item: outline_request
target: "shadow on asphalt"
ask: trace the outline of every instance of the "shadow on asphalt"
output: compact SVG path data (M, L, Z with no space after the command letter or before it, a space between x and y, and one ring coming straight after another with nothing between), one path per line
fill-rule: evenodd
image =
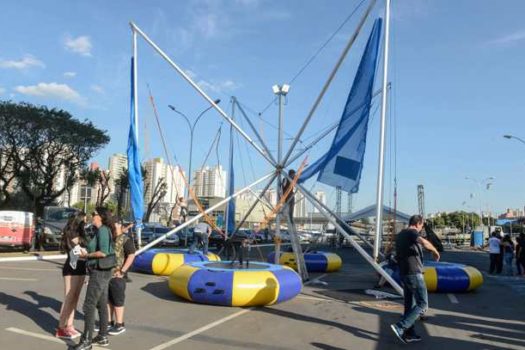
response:
M311 345L317 348L325 350L344 350L346 349L337 347L322 343L312 342Z
M157 281L155 282L151 282L142 287L141 286L141 290L158 298L164 300L179 302L186 303L184 299L178 297L171 292L167 286L168 282L166 281Z
M41 309L51 306L51 308L56 309L57 303L59 312L61 303L54 299L48 297L42 296L37 293L31 292L25 292L25 294L31 295L38 303L34 303L21 298L0 292L0 304L6 305L6 309L15 311L29 318L43 330L47 333L54 334L58 321L53 315ZM30 293L35 295L28 294Z
M439 310L435 310L436 315L429 317L424 323L417 321L415 327L416 333L422 336L425 349L434 349L438 350L447 349L475 350L484 349L500 350L509 349L504 344L519 346L525 346L525 341L522 336L525 332L525 325L518 325L515 323L508 322L504 319L498 322L480 319L481 315L477 314L470 318L468 313L463 316L459 316L447 314L439 314ZM396 345L402 348L407 346L397 342L391 330L389 325L398 321L400 314L387 312L375 308L357 307L353 307L354 311L378 316L380 327L377 349L394 348ZM447 338L436 336L430 336L422 324L434 325L450 329L473 332L472 338L483 339L496 342L503 345L492 345L485 347L478 341L468 341L455 338Z
M351 334L357 337L362 338L369 340L376 341L378 335L374 332L354 327L344 324L324 319L300 314L282 310L274 308L261 308L259 311L268 313L273 315L305 322L309 322L320 325L337 328L343 331Z

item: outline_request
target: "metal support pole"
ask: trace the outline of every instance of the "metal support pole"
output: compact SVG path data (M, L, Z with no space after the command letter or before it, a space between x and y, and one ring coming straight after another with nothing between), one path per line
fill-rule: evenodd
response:
M339 120L333 124L313 141L301 150L287 161L285 167L287 167L309 150L339 126ZM358 105L353 111L348 114L350 115L361 109L365 104L365 103ZM382 92L382 89L378 89L372 96L373 99Z
M195 222L205 215L203 213L199 213L199 214L170 231L151 242L137 251L135 255L139 255L148 249L152 247L166 238L183 229L187 227ZM250 188L255 186L260 183L272 176L276 176L274 172L271 172L258 180L247 186L230 196L226 198L205 210L204 213L208 214L209 213L216 209L245 192Z
M376 207L376 227L373 258L377 261L382 243L383 223L383 203L384 181L385 144L385 134L386 130L385 126L386 122L387 102L388 93L383 93L382 96L381 115L380 126L379 163L378 169ZM383 92L387 91L388 77L389 46L390 8L390 0L386 0L385 11L385 22L383 72L383 86L382 90Z
M337 230L341 231L345 237L350 243L366 261L370 263L375 270L388 281L393 288L402 296L403 294L403 290L395 280L371 257L367 253L354 239L354 238L347 233L339 223L342 221L338 220L331 216L324 210L321 202L307 190L302 186L299 185L298 188L310 201L319 211L325 217L335 226Z
M276 162L271 153L260 134L255 127L248 116L247 115L235 96L232 97L233 102L239 109L246 120L262 146L266 152L269 157L276 163Z
M242 226L245 222L248 217L254 209L259 201L262 203L262 199L269 188L271 186L277 175L275 172L269 182L262 191L261 193L256 199L252 205L248 210L242 219L239 223L233 234L237 233Z
M361 30L367 18L375 4L377 0L372 0L371 2L357 26L355 31L349 40L347 44L333 69L323 87L319 95L315 101L302 126L294 139L282 163L284 164L288 164L288 160L295 147L299 141L309 122L315 112L337 72L345 58L348 52L352 46ZM383 91L387 91L384 88Z
M138 64L137 45L137 33L132 24L133 38L133 84L133 96L134 96L133 100L134 104L133 106L134 110L135 128L135 140L138 144L139 137L139 133L138 102L138 67L137 69ZM138 225L137 230L137 242L139 249L142 245L141 237L142 233L142 225ZM142 222L142 218L136 218L134 219Z
M157 45L134 23L132 21L130 24L135 32L141 35L144 40L165 60L177 71L179 75L191 85L217 112L245 138L247 142L251 144L256 150L260 154L273 166L277 165L245 132L210 98L177 64Z
M284 101L282 92L279 92L279 97L278 101L279 105L278 114L278 139L277 170L277 185L276 183L277 202L279 202L282 196L281 189L282 178L280 168L282 165L282 139L283 129L282 131L283 124L282 109ZM279 264L280 254L281 248L280 243L280 238L281 210L276 213L275 223L276 227L275 232L276 239L275 240L275 249L274 264Z
M325 204L318 200L314 197L316 201L324 210L327 213L338 220L346 230L359 238L367 245L371 248L373 249L374 247L371 243L358 233L347 223L339 217ZM303 193L308 190L301 185L302 184L296 183L296 187L300 189ZM383 257L383 253L380 253L380 256Z

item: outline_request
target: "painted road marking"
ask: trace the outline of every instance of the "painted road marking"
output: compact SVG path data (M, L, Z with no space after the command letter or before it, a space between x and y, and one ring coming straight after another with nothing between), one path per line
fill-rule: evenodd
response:
M0 262L5 262L24 261L34 261L51 260L55 260L66 259L68 255L62 254L58 255L38 255L34 256L16 257L4 257L0 258Z
M10 281L8 280L15 281L32 281L30 282L38 281L38 279L30 278L16 278L4 277L0 277L0 280L5 280Z
M76 343L72 340L63 340L52 336L39 333L27 331L25 330L13 327L11 327L4 329L7 331L35 338L49 341L61 344L65 344L71 346L75 345ZM95 345L94 344L93 349L102 350L102 349L109 350L111 350L105 347L100 347Z
M0 270L4 269L7 270L14 270L33 271L51 271L56 272L62 270L59 268L52 269L50 268L24 268L20 267L4 266L0 265Z
M173 339L172 340L154 347L149 350L160 350L165 349L171 346L181 342L203 332L204 332L221 324L240 316L253 310L253 308L247 308L249 309L244 309L238 312L218 320L195 330L186 334Z
M454 294L450 293L447 294L447 295L452 304L458 304L459 302L457 298Z

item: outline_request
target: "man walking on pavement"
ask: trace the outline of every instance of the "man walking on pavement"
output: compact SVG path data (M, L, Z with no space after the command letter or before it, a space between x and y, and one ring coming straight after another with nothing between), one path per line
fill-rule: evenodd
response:
M414 331L414 323L426 310L428 306L428 295L423 273L423 247L431 252L435 260L439 261L440 255L434 246L428 241L420 236L424 223L422 215L413 215L409 221L409 227L401 231L396 238L396 259L399 265L400 278L403 284L404 298L404 314L396 324L392 324L391 327L396 336L404 343L416 342L422 339Z

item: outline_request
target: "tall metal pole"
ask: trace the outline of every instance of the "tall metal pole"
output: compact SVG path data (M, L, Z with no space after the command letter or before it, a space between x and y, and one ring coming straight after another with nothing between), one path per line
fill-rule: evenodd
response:
M261 147L258 146L238 125L219 107L217 103L212 100L188 75L188 74L181 69L166 53L143 32L135 23L131 22L130 24L135 32L136 31L163 59L177 71L179 75L191 85L223 118L235 128L248 143L272 165L276 167L276 165Z
M190 126L190 147L189 158L188 183L188 187L186 191L186 198L189 198L190 188L191 188L192 172L192 158L193 146L194 128L195 124L192 126Z
M385 141L387 102L388 93L383 93L382 97L381 113L380 128L379 163L378 169L376 206L376 233L374 247L373 257L377 262L382 242L382 226L384 179L385 146ZM390 18L390 0L385 0L385 25L384 44L383 77L382 90L383 92L387 91L388 77L389 44Z
M133 93L134 97L133 100L134 104L133 106L134 110L135 128L135 142L139 143L138 142L139 138L139 133L138 103L138 79L137 68L138 64L137 45L137 32L132 25L133 35ZM137 241L139 249L142 245L141 236L142 230L142 226L139 224L136 230L137 232ZM142 220L142 218L135 218L135 220Z
M278 203L282 195L280 191L282 177L280 169L282 165L282 150L283 128L283 118L282 114L283 104L283 94L279 86L278 101L279 105L278 112L278 137L277 172L278 172L276 188L277 198ZM275 220L276 228L275 233L276 239L274 263L279 265L280 253L280 236L281 212L280 209L277 213Z
M349 40L347 44L333 69L323 87L319 95L315 101L303 123L299 131L295 137L284 158L283 164L288 164L288 160L306 128L313 115L316 110L329 87L332 81L345 58L348 52L352 46L361 30L368 16L372 10L377 0L372 0L369 5L360 21L357 26L355 31ZM382 91L386 91L385 89Z

